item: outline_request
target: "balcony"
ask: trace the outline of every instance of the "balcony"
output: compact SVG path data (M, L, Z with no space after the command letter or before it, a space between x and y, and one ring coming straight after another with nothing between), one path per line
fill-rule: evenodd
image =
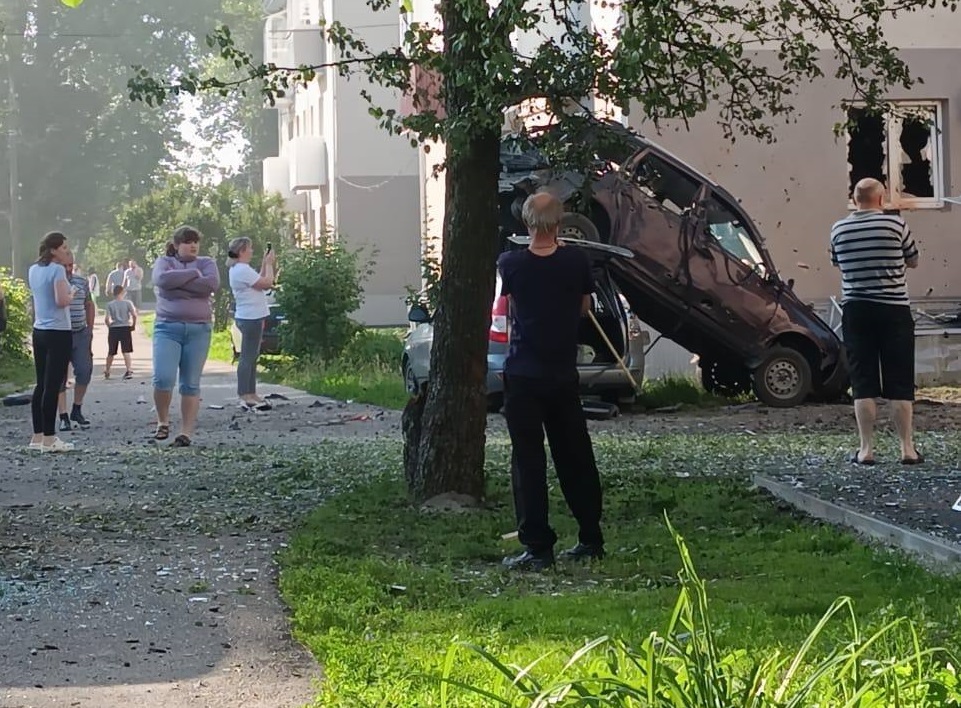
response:
M320 188L328 184L327 169L327 155L326 144L323 138L308 136L301 136L295 138L288 143L286 150L289 157L289 181L291 192Z
M288 158L283 156L267 157L263 161L263 193L277 193L283 198L288 199L292 194L290 187L290 167Z
M290 52L294 66L318 66L325 63L327 54L326 49L326 38L321 27L298 23L290 29L291 41Z

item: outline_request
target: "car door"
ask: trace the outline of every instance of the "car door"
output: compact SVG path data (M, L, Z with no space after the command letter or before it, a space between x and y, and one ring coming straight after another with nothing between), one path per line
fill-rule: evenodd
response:
M770 323L776 314L778 300L773 273L773 264L768 261L765 251L758 246L758 238L752 223L733 201L717 190L712 190L699 205L700 220L692 254L691 271L703 301L707 303L716 322L728 338L738 342L741 350L760 346Z

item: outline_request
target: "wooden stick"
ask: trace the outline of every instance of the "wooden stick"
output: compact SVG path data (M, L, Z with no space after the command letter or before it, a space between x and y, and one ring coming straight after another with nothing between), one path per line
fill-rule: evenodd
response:
M642 390L640 385L635 379L612 343L594 315L593 311L588 310L587 314L605 343L616 360L620 368L624 373L630 382L636 394L641 396Z

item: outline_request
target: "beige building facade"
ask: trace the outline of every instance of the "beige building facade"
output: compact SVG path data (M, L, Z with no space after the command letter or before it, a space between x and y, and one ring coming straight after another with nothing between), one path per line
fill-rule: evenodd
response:
M373 261L373 271L365 285L365 299L355 318L371 327L406 324L406 289L420 285L421 236L419 154L404 137L390 135L368 114L369 105L360 92L369 90L378 106L395 107L399 97L357 76L342 78L334 67L320 69L313 81L292 91L276 102L279 142L276 155L263 161L264 191L282 194L290 211L298 215L300 238L307 243L316 243L326 229L352 248L358 248ZM267 0L264 31L265 61L281 67L313 66L337 60L335 48L327 41L320 23L341 22L376 49L397 46L398 28L391 12L374 12L363 0Z

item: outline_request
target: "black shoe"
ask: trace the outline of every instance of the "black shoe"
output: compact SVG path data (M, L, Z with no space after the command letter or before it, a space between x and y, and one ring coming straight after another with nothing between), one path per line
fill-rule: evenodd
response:
M82 412L78 411L73 411L70 416L70 420L78 424L81 429L86 429L90 427L90 422L83 416Z
M59 431L64 432L73 430L73 427L69 417L65 414L60 416Z
M548 550L535 553L529 550L526 550L518 556L504 558L503 564L508 570L529 571L541 572L550 568L554 565L554 557L553 550Z
M559 554L562 559L569 560L582 560L586 559L595 560L599 560L603 558L605 554L603 545L587 544L579 542L573 548L563 551Z

